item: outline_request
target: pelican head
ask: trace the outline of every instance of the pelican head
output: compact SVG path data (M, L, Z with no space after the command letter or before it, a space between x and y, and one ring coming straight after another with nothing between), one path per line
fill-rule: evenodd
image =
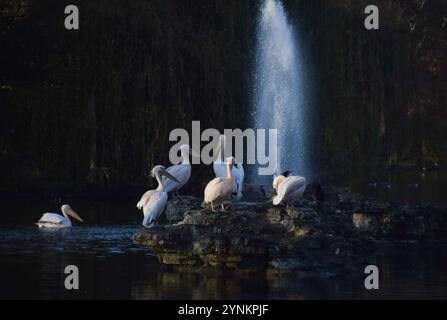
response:
M167 172L165 167L161 165L157 165L152 169L151 174L152 177L158 177L165 176L170 179L178 183L181 183L175 177L168 172Z
M84 222L80 216L69 206L71 205L64 204L63 206L62 204L61 211L64 213L68 215L81 222Z

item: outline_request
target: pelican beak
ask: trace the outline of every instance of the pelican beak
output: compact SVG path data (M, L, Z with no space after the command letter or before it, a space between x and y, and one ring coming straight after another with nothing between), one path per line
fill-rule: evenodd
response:
M172 175L166 171L164 171L160 174L163 176L165 176L170 179L178 183L180 183L177 178L176 178Z
M81 222L85 222L82 219L73 209L69 208L68 210L67 208L67 214L74 218L75 219Z

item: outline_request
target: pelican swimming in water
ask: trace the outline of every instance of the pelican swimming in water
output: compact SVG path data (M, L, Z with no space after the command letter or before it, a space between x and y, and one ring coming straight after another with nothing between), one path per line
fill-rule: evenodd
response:
M164 187L166 193L173 192L178 196L179 195L178 190L182 188L189 180L191 175L191 165L189 159L190 151L194 157L197 154L191 149L189 145L181 145L180 148L182 158L182 162L180 164L171 166L166 169L167 172L176 178L180 182L176 182L172 180L165 177L162 178Z
M233 188L234 179L232 170L235 162L235 160L232 156L226 159L226 170L227 172L226 177L217 177L210 181L207 185L204 191L204 200L201 206L211 205L212 212L215 212L215 206L221 205L224 211L224 202L231 199Z
M306 186L306 179L303 177L290 175L291 172L286 171L283 175L276 176L273 181L273 187L276 191L277 195L273 199L273 205L286 204L286 206L291 205L293 208L293 203L300 198L303 194L305 190Z
M73 227L69 217L70 216L76 219L81 222L84 222L80 217L70 206L65 204L61 208L62 215L54 213L46 213L42 215L42 216L36 224L40 228L62 228Z
M223 161L225 144L225 135L221 135L219 143L217 148L218 150L218 155L217 160L213 162L213 169L216 177L226 178L227 174L227 164ZM238 200L242 198L242 191L243 187L244 177L245 176L243 166L241 163L238 163L233 166L232 172L234 181L233 184L233 193L235 193Z
M168 198L167 193L165 190L163 181L161 176L165 176L170 179L178 183L180 183L175 177L168 173L164 166L158 165L152 169L151 173L152 177L155 177L158 183L158 187L154 190L150 190L145 193L137 204L137 208L143 211L144 217L143 222L143 226L148 227L154 225L163 211L166 205Z

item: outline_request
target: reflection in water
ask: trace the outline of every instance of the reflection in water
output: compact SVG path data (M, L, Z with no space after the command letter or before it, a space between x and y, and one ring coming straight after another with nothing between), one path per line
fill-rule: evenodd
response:
M371 258L372 263L377 262L381 272L381 289L376 292L366 291L363 287L363 269L354 275L324 279L300 280L290 277L267 277L263 274L243 275L229 275L179 272L159 265L157 257L150 253L146 247L132 243L132 235L140 227L141 215L136 209L134 200L113 203L109 201L99 202L82 201L73 199L71 203L85 219L85 225L76 224L72 229L52 230L39 229L32 225L44 211L57 209L60 203L24 201L5 202L5 209L0 227L0 299L26 298L31 299L276 299L395 298L447 298L447 274L445 267L447 260L446 246L430 247L420 247L415 245L403 246L388 249ZM67 291L64 287L64 267L71 264L78 266L80 271L80 290Z

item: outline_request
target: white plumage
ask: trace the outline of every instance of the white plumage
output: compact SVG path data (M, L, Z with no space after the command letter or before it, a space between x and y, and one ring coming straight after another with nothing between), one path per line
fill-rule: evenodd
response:
M275 177L273 183L273 187L277 193L273 200L273 204L276 205L282 204L291 205L302 196L305 190L306 186L306 180L304 177L296 176L290 176L286 177L282 175Z
M178 183L165 177L162 178L165 190L167 193L174 192L178 195L178 191L189 181L191 174L191 165L189 160L189 156L190 148L188 144L180 146L182 161L180 164L168 167L166 171L176 178L180 182Z
M84 222L75 211L68 205L63 205L61 208L62 215L54 213L44 213L36 224L40 228L63 228L72 227L72 224L69 218L71 216L81 222Z
M237 193L237 196L236 196L238 200L242 198L242 194L244 178L245 174L244 171L243 166L240 162L234 166L232 170L234 181L233 192ZM236 186L236 190L234 191L234 186Z
M221 134L218 148L219 152L216 161L213 162L213 169L216 177L227 178L227 167L226 163L222 160L223 158L225 146L225 136ZM232 167L233 182L233 186L232 193L236 193L237 195L236 197L238 200L242 198L242 193L244 178L245 174L244 173L243 165L240 163L237 164Z
M137 205L138 208L143 210L144 219L143 222L143 226L150 226L156 222L163 211L166 205L168 198L167 193L165 192L154 190L150 190L145 193L142 197L140 201Z
M150 190L145 193L137 204L137 208L143 211L144 217L143 222L143 226L148 227L154 225L160 216L164 209L167 203L168 197L163 184L162 175L167 177L178 183L180 182L176 178L166 171L165 167L158 165L153 168L151 173L153 177L155 177L158 183L158 187L154 190Z

